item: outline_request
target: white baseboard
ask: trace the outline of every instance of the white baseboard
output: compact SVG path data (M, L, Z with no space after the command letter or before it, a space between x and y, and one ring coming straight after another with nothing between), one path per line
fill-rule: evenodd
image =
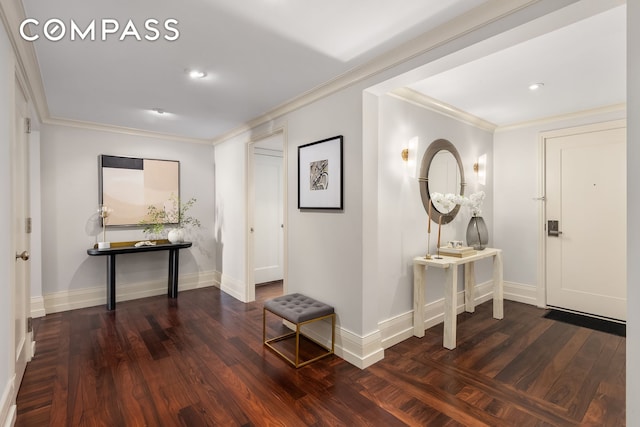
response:
M537 299L537 287L529 285L521 284L513 282L508 282L504 281L504 299L531 305L538 306Z
M30 307L31 311L31 317L35 318L44 317L46 314L44 300L43 296L31 297Z
M383 359L384 357L384 349L380 347L380 332L377 331L365 337L361 337L343 328L336 324L335 347L334 351L337 356L357 367L364 369ZM329 348L331 345L331 321L319 321L302 326L302 332L306 335Z
M47 314L106 304L106 285L100 287L65 291L44 295L44 309ZM152 296L166 294L167 290L167 280L162 280L143 282L133 284L117 285L116 301L125 301ZM179 278L179 291L183 291L212 286L215 286L214 276L214 272L202 272L182 275Z
M239 280L227 275L225 275L218 271L213 272L214 281L216 285L219 289L240 301L245 303L247 302L246 295L246 288L245 283Z
M3 391L0 402L0 424L4 427L12 427L16 421L16 401L17 391L15 387L15 375L13 375L11 379L6 384Z
M407 339L413 336L413 310L383 321L379 323L379 328L381 332L381 346L386 349ZM444 298L425 305L425 330L444 321ZM476 290L475 305L480 304L491 299L493 295L493 282L490 281L476 286ZM464 291L459 291L456 298L457 314L464 312Z

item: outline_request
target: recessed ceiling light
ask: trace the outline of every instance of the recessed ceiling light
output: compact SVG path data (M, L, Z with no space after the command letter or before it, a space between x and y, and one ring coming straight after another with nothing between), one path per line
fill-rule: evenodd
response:
M207 74L205 71L193 69L191 70L186 70L186 71L190 78L195 79L201 79L207 76Z
M534 83L529 85L529 90L534 91L541 89L544 85L544 83Z

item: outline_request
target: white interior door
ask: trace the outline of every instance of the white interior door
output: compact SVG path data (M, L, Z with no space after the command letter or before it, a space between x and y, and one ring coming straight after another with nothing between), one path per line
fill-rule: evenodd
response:
M283 279L283 163L282 154L275 151L271 153L261 150L254 154L254 181L255 213L254 222L255 226L254 237L254 279L256 284L275 281Z
M13 344L15 367L15 378L16 390L19 385L23 376L27 362L31 357L31 333L28 329L30 281L29 276L29 257L30 241L27 228L27 219L29 215L28 145L27 130L28 108L26 98L20 84L16 82L15 96L16 100L14 124L14 132L11 144L12 167L11 174L12 201L13 205L11 234L15 256L15 261L12 276L13 280L14 340Z
M547 305L619 320L626 320L626 130L624 122L619 121L578 129L567 130L545 138L545 170L547 235L546 240L546 271Z

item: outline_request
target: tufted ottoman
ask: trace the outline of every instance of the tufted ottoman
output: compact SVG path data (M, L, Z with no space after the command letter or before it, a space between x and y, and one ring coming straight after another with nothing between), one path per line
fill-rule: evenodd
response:
M333 307L306 296L298 293L285 295L266 301L263 308L263 339L264 345L270 348L292 364L297 368L334 353L335 337L335 313ZM331 318L332 327L331 348L301 333L301 325ZM295 331L276 337L267 339L266 334L266 322L267 312L271 313L296 325ZM310 340L327 351L320 355L305 361L300 361L300 337L301 335ZM275 347L273 343L287 339L295 336L295 359L289 357Z

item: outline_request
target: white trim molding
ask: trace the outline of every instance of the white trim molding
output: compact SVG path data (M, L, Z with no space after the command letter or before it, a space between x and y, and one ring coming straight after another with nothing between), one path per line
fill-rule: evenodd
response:
M524 128L571 120L619 112L626 112L627 107L626 103L620 103L611 105L585 110L559 115L544 117L539 119L506 125L500 126L495 129L496 133L500 132L511 131Z
M530 305L539 306L538 301L538 295L537 286L533 285L529 285L511 282L504 281L504 299L522 303Z
M384 349L380 346L381 340L380 331L376 331L366 336L362 337L348 330L342 328L336 323L335 345L334 354L360 369L364 369L383 359L384 357ZM330 348L331 344L331 322L315 322L303 326L302 330L305 335Z
M443 102L407 87L401 87L390 92L389 95L415 105L454 119L466 124L470 125L489 132L493 132L497 127L497 125L462 110L449 104Z
M31 297L30 308L31 317L36 318L44 317L46 314L44 299L42 296L34 296L36 297Z
M406 313L384 321L379 323L383 344L384 348L388 348L413 336L414 327L413 324L413 310ZM424 311L425 316L424 329L428 329L444 321L444 298L427 304L426 303ZM493 295L493 280L476 285L476 291L475 304L478 305L491 299ZM458 291L456 297L457 314L461 314L465 309L464 296L464 291Z
M173 141L210 145L211 141L207 139L196 138L170 134L120 126L108 125L92 122L58 118L53 117L42 120L45 124L68 127L91 130L115 133L136 136Z
M17 390L15 386L15 373L4 387L0 402L0 425L6 427L10 427L14 425L16 421L17 410L16 403Z
M83 289L63 291L50 294L44 296L44 305L45 313L48 314L89 307L106 304L106 284L103 286ZM127 301L152 296L166 294L168 286L165 279L117 286L116 301ZM179 291L183 291L213 286L216 285L214 272L202 272L182 275L179 278Z
M224 274L218 271L214 271L213 276L214 286L218 287L219 289L240 301L246 303L245 296L245 289L246 287L244 282L230 276Z

